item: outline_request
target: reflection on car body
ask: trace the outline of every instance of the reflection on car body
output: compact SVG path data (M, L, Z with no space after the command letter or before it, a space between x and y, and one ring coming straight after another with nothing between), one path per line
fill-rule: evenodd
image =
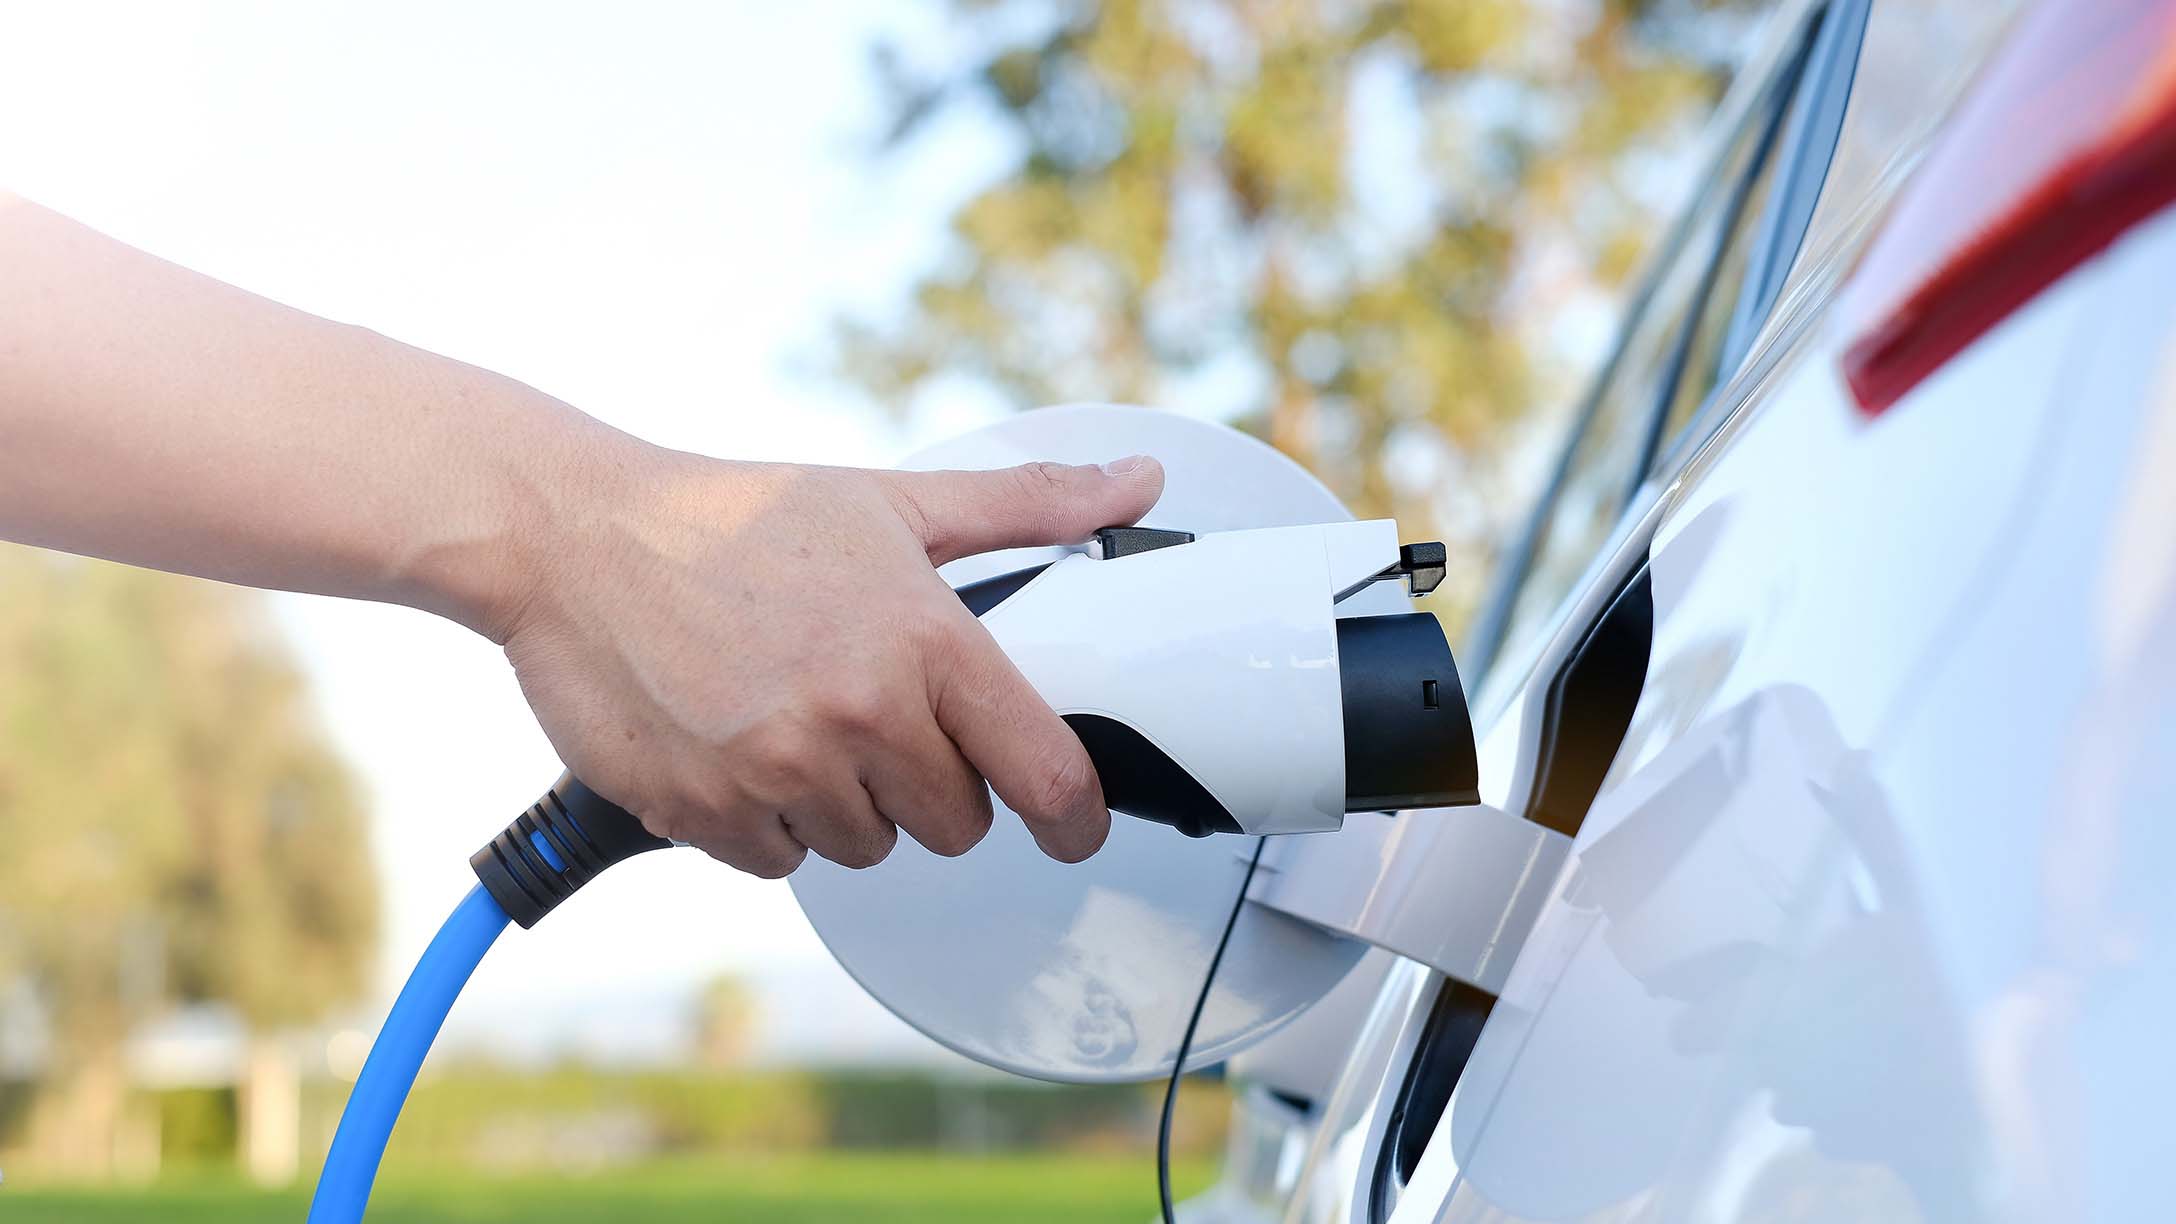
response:
M1714 176L1668 240L1463 661L1487 667L1475 703L1488 801L1530 815L1563 742L1603 778L1590 804L1562 816L1573 846L1469 1057L1455 1058L1441 1108L1414 1095L1414 1071L1455 1026L1430 1025L1447 983L1412 963L1389 966L1323 1097L1261 1113L1259 1088L1240 1099L1258 1149L1300 1154L1235 1170L1200 1220L1368 1221L2135 1220L2168 1215L2167 1104L2176 1094L2166 1017L2176 1013L2176 896L2164 885L2176 838L2176 435L2176 218L2159 199L1879 405L1853 395L1844 355L1875 321L1843 292L1902 199L1976 188L1923 176L1974 81L2055 80L2093 65L2061 64L2036 76L1988 69L2002 55L2089 55L2113 38L2132 41L2105 69L2151 60L2176 26L2176 5L2105 0L2028 6L1941 0L1787 4L1719 120ZM1635 700L1600 748L1545 732L1564 711L1565 678L1620 593L1638 582L1653 604ZM2100 115L2006 103L2105 143L2176 126L2176 95L2149 80L2103 139ZM1832 101L1841 120L1825 144L1815 118Z

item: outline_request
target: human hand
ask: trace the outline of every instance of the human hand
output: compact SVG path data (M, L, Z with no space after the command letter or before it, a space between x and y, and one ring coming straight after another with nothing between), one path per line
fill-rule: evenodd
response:
M964 853L992 819L980 771L1054 857L1077 861L1101 845L1109 819L1086 752L936 575L931 563L997 547L1081 540L1098 527L1132 521L1157 501L1163 473L1152 460L1114 471L1044 466L985 473L890 473L718 462L649 446L507 377L281 306L147 256L43 209L0 196L0 539L257 586L402 603L455 619L503 644L542 726L570 769L660 834L691 842L752 873L785 875L811 850L846 865L881 860L902 828L939 853Z
M1099 782L1083 747L934 571L935 564L998 548L1080 542L1101 526L1132 523L1157 502L1164 476L1155 460L1137 456L1099 468L1040 464L983 472L894 472L718 461L633 443L552 492L539 547L485 627L501 640L539 722L569 769L660 836L692 843L724 862L764 878L789 874L810 850L845 867L868 867L886 858L902 828L933 853L958 856L980 841L993 819L984 777L1053 859L1079 862L1101 846L1110 825Z

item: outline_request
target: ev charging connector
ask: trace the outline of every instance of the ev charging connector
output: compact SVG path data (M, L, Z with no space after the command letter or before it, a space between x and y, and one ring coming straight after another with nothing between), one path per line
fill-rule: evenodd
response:
M1168 825L1184 833L1296 834L1338 831L1349 813L1476 804L1478 777L1473 732L1455 665L1436 617L1425 613L1339 617L1337 604L1371 584L1397 580L1422 593L1442 578L1445 559L1441 544L1399 546L1393 522L1377 520L1195 534L1147 528L1112 528L1061 560L961 587L960 597L1086 746L1113 811ZM527 929L614 862L671 844L569 773L470 859L480 884L454 912L405 985L351 1093L311 1205L311 1224L349 1224L361 1218L380 1155L413 1079L461 987L509 920ZM1360 898L1313 889L1307 873L1265 865L1257 842L1171 1069L1175 1082L1242 906L1283 890L1321 928L1391 945ZM1256 863L1268 869L1265 889L1253 890Z
M1198 837L1217 832L1263 835L1335 831L1348 813L1477 803L1475 739L1456 666L1436 616L1423 612L1339 618L1336 604L1374 582L1397 581L1422 594L1442 579L1445 559L1441 543L1399 545L1394 521L1374 520L1199 534L1151 528L1106 528L1081 552L958 588L959 597L1086 746L1111 809ZM479 880L518 925L527 928L611 863L670 843L647 832L634 817L568 775L470 859Z
M1020 670L1088 746L1111 810L1169 825L1193 837L1211 833L1280 834L1335 831L1347 812L1476 802L1477 772L1473 735L1455 663L1436 617L1425 612L1339 619L1336 604L1373 582L1399 580L1424 592L1442 578L1442 545L1399 546L1393 521L1374 520L1203 534L1132 528L1100 532L1089 551L964 587L961 596Z

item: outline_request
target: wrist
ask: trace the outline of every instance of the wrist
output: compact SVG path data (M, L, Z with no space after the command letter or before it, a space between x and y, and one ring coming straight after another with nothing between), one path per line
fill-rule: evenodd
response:
M452 495L431 510L421 547L411 548L397 567L402 601L449 618L502 646L543 606L569 558L580 553L622 497L649 446L529 387L509 383L482 397L465 397L478 409L468 414L473 443L459 448L468 456L444 487Z

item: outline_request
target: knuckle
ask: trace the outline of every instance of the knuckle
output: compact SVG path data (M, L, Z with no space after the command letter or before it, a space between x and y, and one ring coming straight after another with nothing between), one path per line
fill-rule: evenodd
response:
M1065 488L1072 473L1072 468L1050 461L1037 461L1021 465L1017 470L1021 481L1039 490L1052 490Z
M773 879L788 875L804 861L807 851L782 827L768 802L750 797L730 783L708 792L705 797L676 810L671 833L660 827L653 831L697 847L711 857L751 876Z
M736 767L755 792L775 800L796 789L818 747L817 737L801 718L782 716L769 719L740 737L734 755Z
M638 819L644 829L652 835L669 841L695 843L699 838L689 836L691 823L682 809L675 807L648 807L637 813Z
M1074 470L1064 465L1046 461L1022 465L1014 469L1013 482L1015 490L1024 500L1033 505L1067 492L1073 487Z
M868 683L845 685L832 693L829 699L828 719L845 732L864 735L882 731L896 715L897 707L880 686Z
M880 827L853 839L840 858L839 865L857 870L871 868L883 862L896 846L898 833L896 827L887 822Z
M914 620L911 631L928 657L943 661L954 661L966 656L972 647L972 639L967 635L972 623L962 623L958 617L944 614L933 609L922 612Z
M1035 773L1029 798L1036 814L1046 818L1070 818L1091 806L1098 782L1094 769L1083 752L1051 752L1045 756Z
M883 488L894 512L906 526L911 534L927 548L932 548L942 542L938 525L927 509L909 488L887 483Z
M710 785L698 779L684 778L669 784L655 802L645 804L639 811L639 820L655 836L696 845L706 845L724 840L724 832L733 826L738 807L738 794L728 786Z
M955 858L966 854L981 842L992 827L992 815L986 806L977 804L973 809L958 814L930 829L923 848L942 857Z
M804 847L792 850L767 853L753 856L751 860L743 869L750 874L766 879L777 879L787 877L805 861L807 851Z
M653 836L672 837L666 830L677 827L680 822L677 805L669 796L648 791L620 788L615 793L625 796L624 800L615 800L622 809L634 816L640 825Z

